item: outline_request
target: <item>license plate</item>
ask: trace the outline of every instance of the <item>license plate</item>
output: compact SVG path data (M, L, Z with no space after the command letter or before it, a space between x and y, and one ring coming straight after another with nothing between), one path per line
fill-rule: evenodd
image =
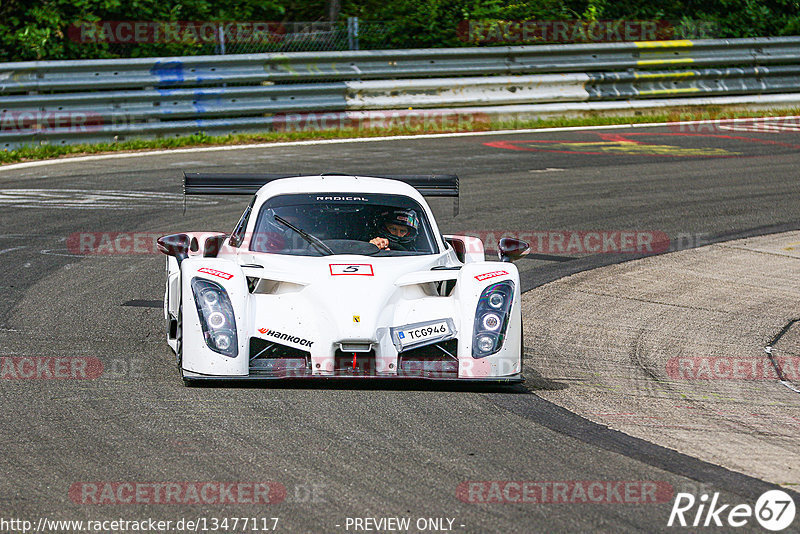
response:
M401 346L405 346L425 341L431 339L451 335L450 327L445 320L440 322L419 327L402 329L397 333Z

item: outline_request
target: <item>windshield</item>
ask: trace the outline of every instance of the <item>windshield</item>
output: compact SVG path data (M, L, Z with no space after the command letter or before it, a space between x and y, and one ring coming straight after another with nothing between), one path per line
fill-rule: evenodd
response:
M411 198L400 195L374 194L346 194L326 193L281 195L270 199L260 208L250 246L251 251L291 255L318 256L334 254L354 254L376 256L396 256L433 254L437 250L429 222L421 206Z

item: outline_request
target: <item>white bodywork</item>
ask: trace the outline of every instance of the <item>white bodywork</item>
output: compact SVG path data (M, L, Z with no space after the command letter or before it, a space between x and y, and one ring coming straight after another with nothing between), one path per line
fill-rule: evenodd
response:
M203 257L204 238L215 233L188 233L199 245L179 264L175 257L168 256L164 318L173 325L167 340L174 351L178 348L178 336L182 339L180 363L184 379L217 378L265 378L345 376L336 368L335 351L351 355L370 352L375 361L370 377L398 377L398 339L391 329L432 321L447 321L453 339L457 339L457 353L451 355L457 362L457 373L412 376L400 373L402 377L521 381L521 324L519 274L511 262L484 262L483 244L475 238L447 237L464 241L466 252L461 261L452 246L443 240L430 208L418 191L401 181L353 176L312 176L277 180L264 185L256 195L242 244L234 248L227 238L216 257ZM295 256L250 251L249 243L262 204L273 196L294 193L319 193L354 194L385 193L412 197L425 211L439 250L438 254L391 257L353 255ZM224 287L234 309L239 356L228 357L207 347L190 283L193 278L205 279ZM494 354L479 358L473 357L473 332L478 301L484 288L505 280L513 281L513 299L502 349ZM277 334L282 345L311 353L306 366L292 372L254 373L250 359L250 338L269 341ZM445 296L440 281L455 281L455 287ZM182 308L182 335L176 336L175 327Z

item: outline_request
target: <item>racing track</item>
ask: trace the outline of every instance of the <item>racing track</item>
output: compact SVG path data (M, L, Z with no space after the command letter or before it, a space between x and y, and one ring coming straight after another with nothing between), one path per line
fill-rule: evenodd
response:
M588 132L559 132L277 147L66 163L0 172L2 291L0 295L0 348L3 356L91 356L103 362L104 374L95 380L2 380L0 516L34 519L179 518L238 516L280 517L279 532L345 532L346 517L450 517L457 532L612 531L665 531L671 504L473 504L457 499L458 484L476 480L583 481L656 481L690 493L702 486L720 492L724 503L752 502L769 484L604 428L543 399L536 391L567 386L540 374L537 362L526 358L527 387L510 390L358 385L184 388L162 336L163 257L151 255L80 256L69 253L68 238L76 232L169 232L181 229L231 229L247 200L224 197L188 205L185 215L179 198L181 169L243 172L457 173L462 179L461 216L439 219L443 231L635 229L702 236L702 242L800 228L800 199L795 180L800 134L744 132L722 136L664 136L673 132L665 127L635 130L639 144ZM68 491L73 484L93 481L116 482L224 481L275 481L287 487L286 501L266 507L251 505L84 504ZM634 258L632 254L587 255L566 262L543 254L518 262L526 290L571 273ZM170 196L72 196L71 208L48 205L41 193L21 199L6 192L15 189L162 192ZM616 129L604 133L628 134L634 130Z

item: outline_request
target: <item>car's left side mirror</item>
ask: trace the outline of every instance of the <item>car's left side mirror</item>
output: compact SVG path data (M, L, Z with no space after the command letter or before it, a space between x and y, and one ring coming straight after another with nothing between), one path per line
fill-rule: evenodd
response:
M498 256L501 262L514 262L528 252L530 245L524 241L512 238L502 238L498 245Z
M192 243L190 237L186 234L181 233L179 234L173 234L160 237L157 241L157 247L159 251L167 255L176 257L179 265L187 257Z

